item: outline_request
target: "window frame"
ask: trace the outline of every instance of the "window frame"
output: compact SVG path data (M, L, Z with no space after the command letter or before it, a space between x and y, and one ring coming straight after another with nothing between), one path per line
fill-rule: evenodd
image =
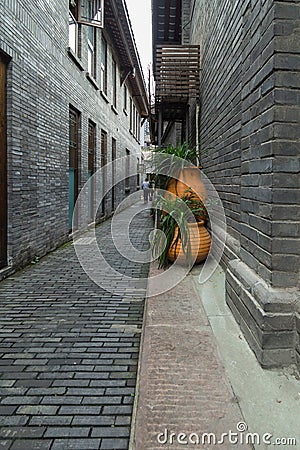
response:
M88 27L87 39L88 55L88 71L90 76L96 80L96 53L97 55L96 46L96 32L95 27ZM92 41L90 40L90 36L89 34L90 30L92 33ZM91 61L89 58L89 54L91 54ZM90 69L90 63L91 65L91 72Z
M133 101L133 109L132 113L133 119L132 127L133 135L136 136L136 107Z
M112 104L116 110L117 107L117 66L116 62L113 57L112 60Z
M80 27L76 19L72 13L72 12L69 8L69 47L73 52L76 56L80 57L80 44L79 46L80 40ZM71 39L70 27L74 26L74 44L73 46L70 37Z
M104 28L104 0L84 0L88 11L91 14L88 16L84 16L83 13L85 10L85 6L82 6L82 0L69 0L69 8L77 22L99 28ZM92 17L91 13L94 14Z
M101 65L100 63L101 73L100 82L101 90L106 96L107 94L107 53L108 48L107 46L107 42L105 38L102 33L101 40Z
M68 146L69 150L69 165L68 163L69 171L69 213L70 215L70 206L72 209L73 214L74 212L75 205L78 197L79 191L81 168L80 166L81 138L81 112L79 111L71 105L69 105L69 142ZM73 192L74 196L72 200L72 205L70 198L70 170L74 170L74 177ZM73 224L76 229L78 220L77 213L74 217L74 222ZM69 215L69 229L71 230L72 226ZM76 209L76 213L78 212Z
M133 104L132 98L130 95L130 112L129 110L130 118L130 130L132 133L133 120L132 116Z
M128 90L126 85L124 83L123 96L123 108L126 113L127 111L127 102Z

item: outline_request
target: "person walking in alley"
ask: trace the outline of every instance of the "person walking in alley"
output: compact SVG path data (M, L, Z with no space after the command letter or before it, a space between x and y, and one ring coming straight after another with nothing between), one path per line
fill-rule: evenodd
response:
M150 184L147 177L143 183L142 182L142 187L144 195L144 203L147 203L149 198L150 186Z
M150 179L149 182L149 200L152 201L154 197L154 192L155 184L153 179Z

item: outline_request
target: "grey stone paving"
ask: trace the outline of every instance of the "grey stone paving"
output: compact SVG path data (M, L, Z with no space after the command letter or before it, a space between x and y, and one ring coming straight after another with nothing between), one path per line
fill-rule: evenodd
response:
M0 450L9 450L128 449L131 418L135 390L137 365L144 304L144 298L129 299L107 292L93 283L83 271L75 255L74 246L68 245L45 257L38 263L14 275L0 284ZM126 261L113 246L109 238L110 220L97 227L97 239L108 258L123 273L137 277L147 277L149 265ZM153 224L148 211L138 214L131 224L130 233L133 243L139 250L146 250L149 245L148 236ZM126 218L127 210L121 214Z

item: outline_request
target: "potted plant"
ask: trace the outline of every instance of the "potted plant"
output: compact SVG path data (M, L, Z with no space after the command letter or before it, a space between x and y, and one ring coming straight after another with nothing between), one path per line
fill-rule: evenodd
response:
M173 262L178 259L180 263L189 264L193 261L198 263L207 257L210 247L211 241L210 236L205 227L205 220L199 218L201 214L207 216L207 212L204 203L194 198L192 201L188 195L181 198L171 195L166 196L160 196L156 201L156 208L161 209L162 211L158 227L158 229L164 233L165 238L162 237L161 233L156 233L152 245L152 249L154 256L158 255L159 268L166 267L169 261Z
M199 162L199 155L196 149L191 147L186 143L184 143L180 146L174 146L170 145L166 147L158 148L154 150L154 158L156 169L158 174L159 187L166 189L170 192L181 198L188 189L199 194L198 198L205 201L207 196L205 188L201 180Z

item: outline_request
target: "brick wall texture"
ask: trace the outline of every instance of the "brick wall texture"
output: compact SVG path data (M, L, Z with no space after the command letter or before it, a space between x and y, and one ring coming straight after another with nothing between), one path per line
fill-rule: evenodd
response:
M0 34L0 50L11 58L7 70L7 140L8 174L8 264L14 268L18 268L53 249L68 239L69 231L68 221L69 143L69 106L73 107L80 112L79 135L79 189L87 181L88 171L88 123L90 119L96 126L96 170L101 164L101 129L107 132L107 162L111 161L112 138L116 138L116 157L126 156L126 149L140 157L140 146L137 138L130 133L129 112L123 112L123 90L120 86L120 71L117 51L113 48L109 37L104 28L104 33L108 43L108 90L106 99L99 93L100 73L101 29L96 30L96 84L87 78L88 56L87 38L88 26L81 26L81 52L79 63L68 52L69 41L68 12L68 2L56 0L35 3L22 0L6 0L0 4L1 29ZM116 112L112 108L112 56L117 62L117 99ZM117 204L125 195L125 185L116 188ZM131 191L136 190L137 176L131 178ZM129 109L130 84L127 79L128 95L127 105ZM107 215L111 208L108 201Z
M300 117L300 0L288 1L260 0L197 0L184 3L183 13L186 17L186 4L190 3L190 44L200 44L201 64L200 117L192 116L192 124L199 120L200 132L199 138L204 170L217 189L223 202L227 218L228 237L225 261L228 267L227 278L227 299L258 355L266 349L273 352L267 362L262 355L260 361L267 366L295 361L298 336L296 332L296 313L299 309L299 298L295 293L299 289L300 221L299 159ZM268 297L270 302L277 305L277 313L287 314L293 321L292 327L279 322L267 342L263 333ZM263 295L254 294L253 286L248 286L245 280L252 276L264 291ZM250 309L251 303L258 303L259 315ZM234 269L230 265L232 260L237 260ZM276 332L277 340L272 341Z

